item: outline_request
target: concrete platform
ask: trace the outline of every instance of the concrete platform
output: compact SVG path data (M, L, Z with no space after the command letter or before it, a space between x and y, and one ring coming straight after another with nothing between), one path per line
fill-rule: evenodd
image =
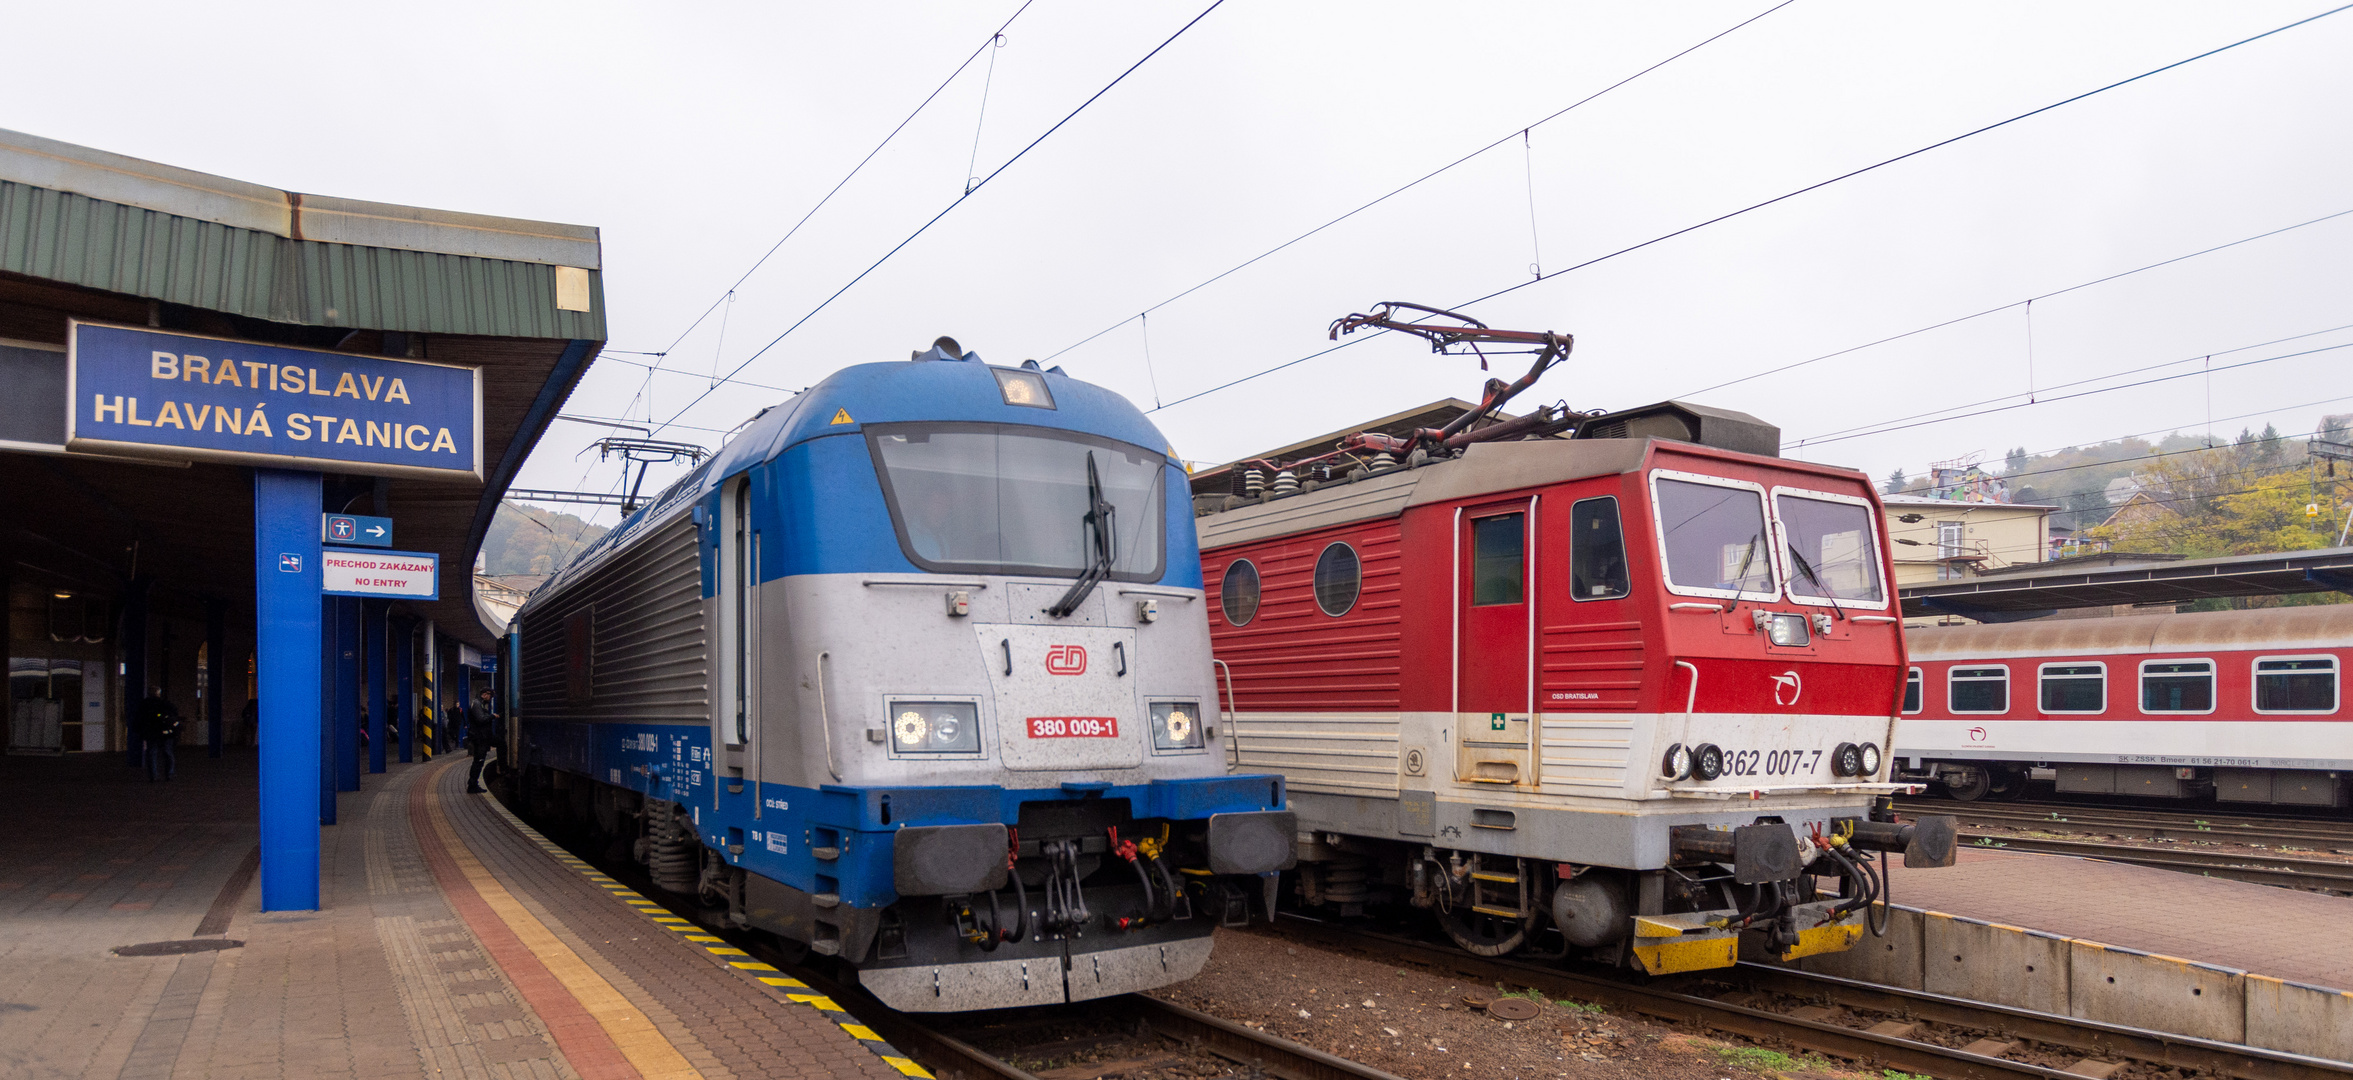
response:
M1954 868L1907 870L1891 861L1893 903L2236 969L2316 986L2353 991L2353 899L2088 859L1963 847Z
M343 797L322 842L323 911L260 914L253 879L256 786L251 752L212 760L183 753L179 781L151 785L114 755L0 759L0 978L0 1074L13 1078L122 1077L739 1078L928 1076L808 988L707 936L545 843L485 796L464 795L465 759L396 767ZM241 945L158 956L117 956L120 945L193 941Z

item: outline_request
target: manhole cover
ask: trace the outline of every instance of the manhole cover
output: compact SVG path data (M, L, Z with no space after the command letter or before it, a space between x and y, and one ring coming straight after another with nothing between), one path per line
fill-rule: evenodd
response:
M1526 998L1506 997L1490 1001L1487 1012L1495 1018L1514 1021L1526 1020L1536 1017L1540 1010L1537 1002Z
M161 956L182 955L239 948L245 943L238 940L222 938L200 938L137 944L117 947L110 951L117 955L129 957L142 956Z

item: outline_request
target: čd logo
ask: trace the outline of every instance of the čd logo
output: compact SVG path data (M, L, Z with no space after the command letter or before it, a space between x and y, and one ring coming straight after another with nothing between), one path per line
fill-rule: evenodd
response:
M1066 676L1083 674L1087 667L1087 653L1083 647L1075 645L1056 645L1046 651L1045 666L1049 674Z

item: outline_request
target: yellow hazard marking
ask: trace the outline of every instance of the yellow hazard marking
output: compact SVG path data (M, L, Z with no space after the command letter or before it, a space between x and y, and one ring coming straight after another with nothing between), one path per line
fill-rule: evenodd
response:
M922 1078L926 1080L932 1080L934 1075L909 1059L888 1055L880 1055L884 1061L906 1076Z
M775 971L779 970L772 965L757 961L731 961L730 966L736 969L762 971Z
M749 954L742 949L729 946L706 946L706 951L716 955L725 955L748 956Z
M795 978L780 976L760 976L759 981L770 986L807 988L807 984Z
M710 943L716 943L721 942L725 940L719 937L702 934L690 934L686 936L686 940L695 942Z
M847 1012L825 995L801 994L787 994L788 999L798 1002L811 1005L821 1010L835 1012Z
M428 810L432 825L452 859L484 902L595 1020L638 1073L645 1078L699 1078L700 1074L637 1007L603 978L519 902L479 860L459 836L441 806L441 795L429 792Z
M854 422L846 410L846 408L837 408L837 411L829 423L831 425L837 425L850 424Z
M851 1035L862 1040L881 1041L880 1036L864 1025L846 1022L842 1022L837 1025Z

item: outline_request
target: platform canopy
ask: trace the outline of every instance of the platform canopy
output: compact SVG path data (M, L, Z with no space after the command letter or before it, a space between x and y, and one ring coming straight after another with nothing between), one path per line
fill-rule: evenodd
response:
M594 228L403 206L284 191L0 129L0 387L0 452L9 456L0 473L0 546L15 580L93 595L119 595L136 581L164 604L170 596L218 598L250 612L253 594L253 479L247 466L216 463L153 464L65 452L61 427L68 321L97 322L262 343L471 366L482 370L481 480L328 476L330 508L394 518L398 549L439 554L444 575L438 600L401 603L457 639L487 650L494 637L475 611L469 572L501 496L606 339L599 233Z
M1903 611L1907 617L1953 614L1985 621L2006 621L2043 616L2065 608L2178 603L2220 597L2271 596L2330 591L2353 591L2353 546L2320 550L2118 565L2099 559L2093 566L2077 562L1956 580L1925 583L1898 589Z

